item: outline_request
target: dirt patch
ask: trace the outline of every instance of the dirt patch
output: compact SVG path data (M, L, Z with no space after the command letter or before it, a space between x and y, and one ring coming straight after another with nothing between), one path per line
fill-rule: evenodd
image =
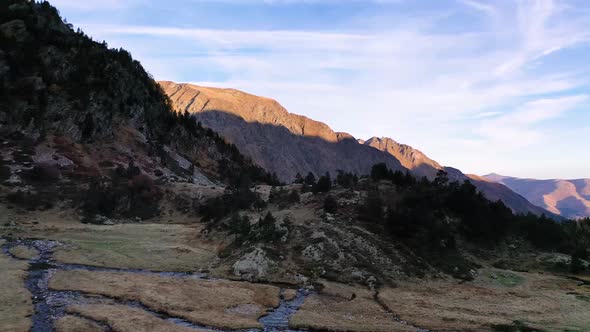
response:
M24 279L26 278L28 265L27 263L14 260L7 257L2 253L0 253L0 280L2 284L2 291L0 291L0 327L5 331L29 331L31 324L30 316L33 312L33 307L29 291L25 289ZM0 240L0 246L4 241Z
M578 287L576 283L561 277L530 273L510 273L510 281L518 280L518 283L491 278L487 271L473 282L461 284L451 281L425 281L417 283L404 283L395 288L385 288L379 294L379 299L389 308L403 319L424 328L440 330L490 330L493 325L509 326L516 320L528 326L550 331L583 330L590 326L590 314L587 303L579 298L590 291L582 287ZM498 270L493 273L503 273Z
M180 317L192 322L203 325L232 329L260 328L259 318L269 310L279 305L279 288L272 286L239 282L195 279L191 278L166 277L144 274L78 271L58 271L50 281L50 288L57 290L71 290L117 298L138 301L156 312L164 312L171 316ZM248 304L248 310L235 310L244 306Z
M67 315L62 317L55 322L55 326L56 332L107 332L108 330L100 325L90 320L83 318L71 315Z

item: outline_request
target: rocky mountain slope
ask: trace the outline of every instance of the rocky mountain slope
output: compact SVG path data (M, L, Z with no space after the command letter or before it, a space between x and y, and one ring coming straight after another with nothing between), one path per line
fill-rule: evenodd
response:
M291 182L297 173L304 175L309 171L322 176L326 171L334 174L339 170L361 174L368 174L372 165L383 161L390 168L396 170L410 170L415 176L433 179L439 170L445 170L452 181L463 181L469 179L491 200L501 200L516 212L541 214L548 212L530 203L524 198L502 185L494 184L474 178L469 178L460 171L450 167L444 167L421 152L407 145L400 144L389 138L380 138L374 137L366 141L356 140L349 134L335 132L327 125L302 116L290 113L275 100L248 94L237 90L205 87L189 84L179 84L163 80L160 84L170 98L176 110L180 112L190 112L202 125L218 132L239 148L242 153L250 157L261 166L275 173L285 182Z
M361 174L367 174L375 163L385 162L392 169L405 171L404 167L391 155L360 144L349 134L335 132L325 124L302 116L290 113L274 100L256 96L232 89L207 88L189 84L178 84L171 82L159 82L163 89L171 99L175 109L182 112L187 111L206 127L212 128L238 147L242 153L252 158L256 163L278 175L281 180L290 183L298 172L304 175L308 172L314 172L318 176L330 171L333 175L339 170Z
M80 31L74 31L70 25L63 22L57 11L46 2L4 1L0 4L0 139L2 143L0 166L0 189L16 202L30 204L41 201L48 206L59 196L65 195L76 201L82 196L81 192L89 185L99 188L100 197L89 199L103 208L117 206L116 210L129 212L134 204L139 208L154 206L152 199L160 195L156 184L172 181L186 181L204 183L238 181L241 175L247 173L251 179L260 180L271 178L266 172L242 156L235 147L227 143L213 131L199 127L187 116L173 112L168 99L159 86L131 55L123 49L109 49L105 43L97 43ZM113 194L120 193L125 199Z
M590 216L590 179L579 179L569 180L553 179L547 180L525 179L499 175L500 174L488 174L483 177L490 181L500 183L506 185L514 191L522 195L531 202L561 216L568 218L582 218Z
M359 143L373 147L391 154L399 160L403 166L412 171L415 176L420 177L425 176L430 179L433 179L438 171L445 169L439 163L429 158L422 152L408 145L401 144L390 138L384 137L381 138L373 137L365 141L359 139ZM457 180L462 180L460 174L451 170L446 170L452 178L457 178Z

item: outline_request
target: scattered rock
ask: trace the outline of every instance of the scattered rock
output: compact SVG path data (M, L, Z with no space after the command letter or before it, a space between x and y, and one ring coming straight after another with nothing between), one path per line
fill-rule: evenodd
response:
M100 215L95 215L95 216L92 221L93 224L104 225L113 225L115 224L112 220L107 217Z
M275 262L270 259L262 248L257 248L252 251L244 255L237 261L233 264L233 274L249 281L254 281L266 279L269 274L276 264Z
M317 262L321 261L321 260L323 256L323 243L319 243L317 244L313 244L309 245L302 251L302 255L304 259L308 261Z

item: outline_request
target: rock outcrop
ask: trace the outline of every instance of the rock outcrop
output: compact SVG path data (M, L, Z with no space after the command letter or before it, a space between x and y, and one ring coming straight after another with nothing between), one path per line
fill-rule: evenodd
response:
M429 158L422 152L408 145L401 144L390 138L386 137L379 138L377 137L373 137L367 140L359 140L359 143L373 147L379 150L384 151L396 157L404 167L412 171L415 176L420 177L424 176L430 179L433 179L438 171L444 168L437 162Z
M250 281L256 281L263 280L269 276L273 268L276 268L276 262L271 260L262 248L255 248L254 250L244 255L232 265L234 275Z

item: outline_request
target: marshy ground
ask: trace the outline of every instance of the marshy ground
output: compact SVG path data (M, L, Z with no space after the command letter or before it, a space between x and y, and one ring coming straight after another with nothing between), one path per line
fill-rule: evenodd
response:
M373 288L326 281L321 278L307 284L310 290L297 293L298 285L279 284L271 280L266 283L250 283L230 274L230 269L219 255L226 245L224 241L201 236L203 226L198 223L170 223L166 222L105 225L82 224L71 216L54 210L19 215L10 210L3 210L5 216L18 219L17 223L3 225L0 229L4 251L0 258L0 326L2 331L27 331L33 326L38 331L126 331L287 330L374 331L471 331L512 330L521 325L548 331L590 331L590 287L583 277L575 279L543 272L519 272L499 269L483 264L473 281L461 282L451 278L430 278L401 280L394 285L384 285ZM50 325L40 323L39 310L47 310L45 316ZM43 273L35 280L31 279L31 269L40 269ZM46 288L41 295L31 285L32 281ZM48 241L56 241L49 246L38 246ZM45 258L47 266L40 264ZM275 312L275 317L265 315Z

